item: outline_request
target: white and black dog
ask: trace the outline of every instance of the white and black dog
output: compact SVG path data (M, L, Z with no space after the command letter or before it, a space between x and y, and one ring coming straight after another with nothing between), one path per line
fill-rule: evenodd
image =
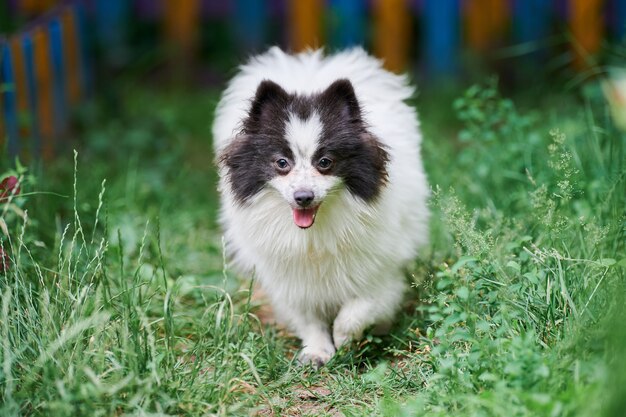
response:
M226 251L239 272L255 275L269 296L278 319L287 324L302 340L301 362L318 366L327 362L338 348L347 341L360 338L367 327L388 328L400 304L405 287L404 267L417 255L417 249L428 241L428 186L420 156L421 135L415 110L405 103L414 91L404 76L395 75L383 69L380 62L358 48L329 56L318 50L290 56L275 47L242 66L225 91L217 108L213 131L220 175L221 221L225 233Z

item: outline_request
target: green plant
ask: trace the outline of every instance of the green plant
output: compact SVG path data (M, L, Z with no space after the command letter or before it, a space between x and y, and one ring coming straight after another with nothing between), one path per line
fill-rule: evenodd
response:
M296 366L297 342L281 329L260 319L268 316L248 277L234 277L223 257L222 240L216 224L216 176L211 163L210 118L217 94L157 92L136 87L119 105L120 119L97 107L85 114L84 149L41 171L5 171L22 179L20 195L0 203L2 243L10 258L10 269L0 276L0 415L106 416L111 415L196 415L424 416L618 416L623 407L623 316L619 301L624 292L626 228L625 137L606 116L602 95L590 95L586 102L556 113L550 108L535 109L529 114L498 94L494 83L469 88L456 103L457 117L452 117L447 100L424 99L424 158L434 190L431 249L408 271L414 285L390 335L381 338L368 334L317 372Z

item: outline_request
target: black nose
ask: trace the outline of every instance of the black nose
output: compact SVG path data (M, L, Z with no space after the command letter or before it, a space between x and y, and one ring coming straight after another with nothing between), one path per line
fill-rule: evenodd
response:
M314 198L314 194L312 191L308 190L299 190L294 193L294 198L298 205L302 207L307 207L313 202Z

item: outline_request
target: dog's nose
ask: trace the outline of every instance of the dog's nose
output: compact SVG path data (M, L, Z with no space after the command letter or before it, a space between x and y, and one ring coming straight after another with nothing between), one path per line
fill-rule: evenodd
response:
M313 202L314 198L314 194L312 191L308 190L299 190L294 192L294 198L298 205L302 207L307 207Z

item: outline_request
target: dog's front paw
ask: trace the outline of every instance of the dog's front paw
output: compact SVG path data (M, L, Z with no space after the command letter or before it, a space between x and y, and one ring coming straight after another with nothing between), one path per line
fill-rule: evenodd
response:
M336 351L332 347L332 346L324 348L320 347L305 346L300 353L298 357L298 363L301 365L312 365L316 369L318 369L329 361Z
M360 339L360 336L358 337L348 332L339 331L335 331L333 336L334 344L337 350L338 349L339 349L344 345L354 340L356 340Z
M334 324L333 334L333 338L334 346L338 349L342 346L352 341L359 340L362 338L363 333L363 329L356 323L352 320L346 319L345 317L336 320Z

